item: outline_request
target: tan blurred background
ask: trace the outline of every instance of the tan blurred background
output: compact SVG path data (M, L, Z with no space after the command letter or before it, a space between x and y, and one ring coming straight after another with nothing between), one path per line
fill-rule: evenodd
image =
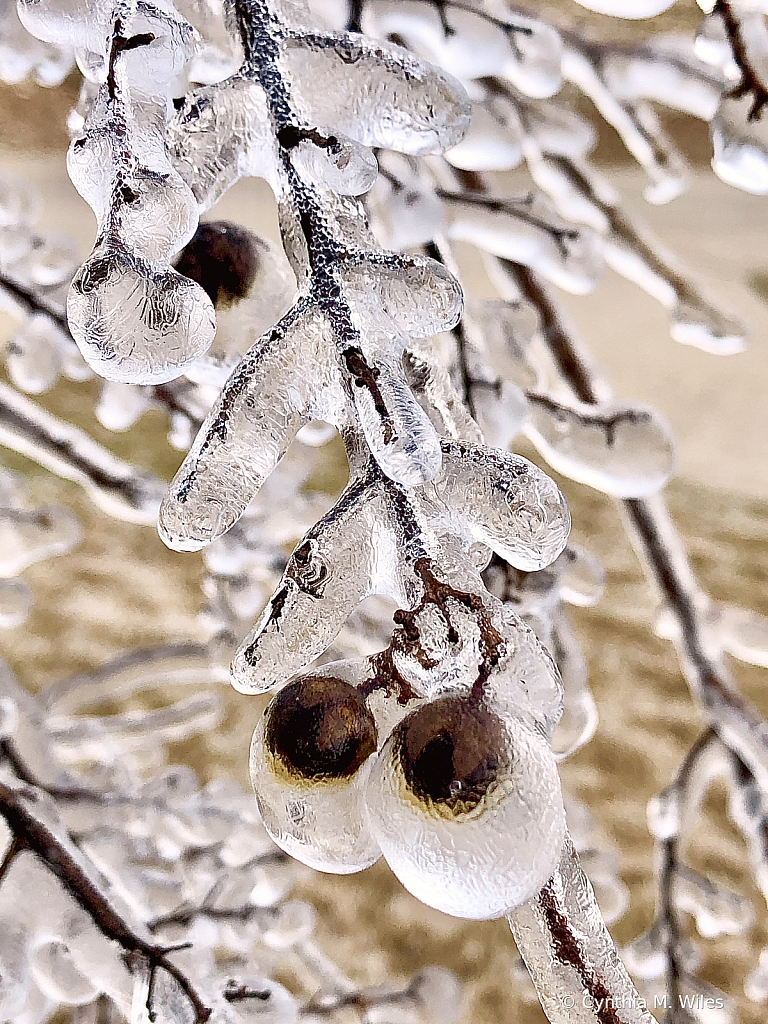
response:
M641 198L644 177L630 166L608 131L598 156L634 210L752 330L750 350L724 360L676 345L669 339L666 314L655 302L611 272L592 296L567 301L581 333L621 397L650 402L668 418L679 441L679 475L668 491L671 507L705 587L715 596L768 614L768 463L766 459L768 430L768 267L764 253L768 226L768 200L741 194L718 182L709 170L706 129L690 120L675 117L670 125L694 165L692 188L668 207L650 208ZM618 511L606 498L564 483L572 508L575 538L599 555L608 570L608 590L599 607L574 614L601 714L597 737L562 768L566 787L589 804L621 851L622 876L632 892L631 908L613 930L619 942L625 942L651 923L653 908L652 848L645 822L646 799L665 784L701 726L669 645L652 634L654 604L623 531ZM0 461L28 475L35 500L64 502L75 509L85 528L84 541L74 553L27 570L25 577L35 592L36 607L27 625L0 635L0 651L31 689L42 687L74 670L96 666L122 649L196 637L195 615L202 603L200 557L169 552L151 529L114 523L85 502L79 490L20 458L2 453ZM408 974L427 962L451 966L468 985L463 1020L479 1024L543 1020L538 1008L521 1004L513 974L514 946L505 923L467 924L426 909L405 893L382 864L352 877L310 876L302 888L320 910L320 939L342 968L365 984ZM53 93L33 88L0 90L0 168L25 175L43 191L45 228L70 232L87 251L94 237L94 218L65 177L63 120L77 89L73 83ZM768 936L768 917L750 881L745 850L725 825L719 793L696 840L695 865L755 898L759 923L747 936L702 943L707 953L702 975L735 996ZM60 385L41 400L47 407L78 422L114 451L169 478L180 456L165 445L161 414L150 411L126 437L107 433L93 419L96 385ZM232 771L246 784L247 748L261 703L225 689L228 717L220 733L179 750L205 776ZM269 194L259 182L244 182L235 187L215 211L278 237ZM735 666L742 688L768 717L764 672ZM639 27L583 17L608 32L637 33ZM743 1021L764 1021L765 1010L741 1000Z

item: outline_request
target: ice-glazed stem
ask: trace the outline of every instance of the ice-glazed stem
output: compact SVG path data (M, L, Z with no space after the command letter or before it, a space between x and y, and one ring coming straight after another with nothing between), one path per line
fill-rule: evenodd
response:
M631 528L631 534L643 564L674 618L677 627L675 642L684 673L694 699L705 712L722 741L748 765L763 789L768 788L768 727L755 707L744 699L723 663L711 654L705 641L705 627L702 620L703 594L690 565L683 545L667 511L663 497L656 495L649 498L623 500L621 504ZM575 334L565 325L556 302L535 273L522 266L509 264L525 298L536 306L542 316L543 336L560 376L580 401L591 404L605 397L606 385L592 374L588 358Z
M545 1012L552 1024L652 1024L654 1019L635 989L619 957L614 943L604 923L591 886L580 865L570 837L566 836L560 863L552 877L535 898L508 914L508 918L517 946L527 966Z
M212 680L212 672L206 646L190 642L180 642L125 652L97 669L73 675L48 687L40 696L49 712L59 714L72 714L108 691L112 696L125 698L143 690L174 685L191 686L204 685Z
M165 486L161 480L123 461L95 441L84 431L54 416L7 385L0 383L0 443L32 460L59 476L79 484L102 510L119 519L154 526Z
M102 934L120 946L130 960L145 964L153 976L158 970L166 971L176 983L189 1004L194 1024L204 1024L210 1018L211 1012L188 979L168 958L168 950L142 938L117 912L92 878L83 863L81 855L70 839L57 836L43 819L34 815L35 793L0 783L0 812L12 834L17 851L20 845L35 854L58 879L69 896L85 911ZM148 996L147 1008L150 1018L154 1020L154 1007L150 1005Z

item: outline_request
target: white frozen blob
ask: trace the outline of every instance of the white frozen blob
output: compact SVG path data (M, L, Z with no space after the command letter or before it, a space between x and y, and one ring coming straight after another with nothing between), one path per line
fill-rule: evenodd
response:
M403 885L424 903L454 916L472 919L495 918L532 898L549 879L558 862L564 837L565 821L559 780L553 755L542 736L518 716L502 719L472 697L449 695L423 705L406 716L390 735L372 769L367 789L368 806L373 832L388 863Z
M345 680L331 675L309 674L289 684L272 700L254 734L251 750L251 777L263 823L276 843L290 855L318 870L336 873L351 873L370 866L381 854L369 831L363 797L370 759L377 746L377 726L361 692Z

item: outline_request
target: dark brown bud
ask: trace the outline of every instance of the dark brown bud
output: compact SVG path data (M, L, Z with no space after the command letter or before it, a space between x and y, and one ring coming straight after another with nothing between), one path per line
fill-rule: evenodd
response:
M291 776L314 781L352 776L377 747L377 732L375 722L362 694L352 685L338 678L310 675L289 684L273 699L266 712L264 741L267 751Z
M450 696L437 699L421 706L406 717L393 732L393 755L401 770L406 784L415 797L442 816L454 818L471 812L484 800L508 760L508 738L499 717L464 697Z
M175 264L175 269L181 274L192 279L202 287L217 309L225 307L242 298L247 294L259 270L259 255L251 234L246 229L226 221L201 223L194 235L181 252Z

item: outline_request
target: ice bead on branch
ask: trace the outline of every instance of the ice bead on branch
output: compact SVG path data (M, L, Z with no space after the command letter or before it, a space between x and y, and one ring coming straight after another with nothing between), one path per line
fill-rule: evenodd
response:
M443 696L409 713L391 734L379 755L367 790L373 830L386 859L405 887L429 905L455 916L479 919L498 917L528 899L547 881L556 865L564 834L564 817L555 762L545 740L520 719L509 714L499 717L491 710L459 696ZM447 778L446 763L454 768L455 778Z
M547 395L528 393L529 417L525 427L526 432L553 468L566 476L617 497L641 497L659 490L671 478L674 468L674 448L670 430L653 410L638 407L584 406L580 408L559 402Z

